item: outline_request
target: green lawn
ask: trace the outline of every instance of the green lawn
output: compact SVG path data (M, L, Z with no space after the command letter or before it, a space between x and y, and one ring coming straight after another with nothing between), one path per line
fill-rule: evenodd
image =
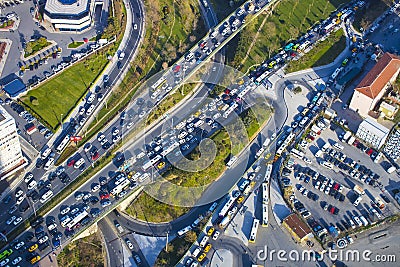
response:
M104 52L99 52L69 68L42 85L28 92L27 95L22 97L21 101L48 125L51 129L55 130L59 126L61 114L65 118L70 112L81 100L92 83L106 65L108 61ZM31 104L34 99L37 99L38 103L37 105Z
M126 211L134 217L143 220L154 222L163 222L175 219L186 213L190 207L194 205L204 190L206 188L219 177L223 174L226 169L226 161L231 153L235 155L241 151L252 137L254 138L260 127L267 121L271 114L270 108L264 103L260 102L250 110L243 112L241 118L246 129L245 133L240 123L232 123L228 125L224 129L217 132L210 138L215 145L216 151L215 158L213 158L214 154L211 146L205 146L205 148L201 153L198 146L186 157L191 161L198 161L197 171L188 171L178 167L173 166L162 175L164 179L154 182L144 190L148 193L143 193L130 205ZM209 165L206 160L200 161L201 157L203 159L214 159ZM169 205L173 203L178 206Z
M73 49L78 47L84 44L84 42L82 41L74 41L76 42L72 42L68 44L68 48L69 48Z
M33 41L29 41L26 45L24 52L24 56L27 57L33 55L44 48L52 44L49 42L43 37L42 37L37 40Z
M319 21L328 17L331 12L337 8L340 4L350 2L347 0L337 0L333 1L323 0L288 0L280 2L266 21L261 28L262 22L266 15L259 15L252 23L242 30L234 56L228 57L229 65L237 68L245 73L250 67L258 65L278 51L278 49L289 41L297 38L303 34L313 25ZM260 32L246 60L242 62L245 57L249 46L253 41L257 30L261 31Z
M346 48L346 39L343 29L339 29L338 31L330 35L327 39L320 43L309 52L301 57L300 59L295 61L291 61L288 65L286 69L287 72L294 72L308 68L320 66L328 64L334 61L337 56Z

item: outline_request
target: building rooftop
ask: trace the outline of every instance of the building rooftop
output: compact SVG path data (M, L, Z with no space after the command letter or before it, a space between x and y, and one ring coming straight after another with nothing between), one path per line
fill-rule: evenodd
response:
M90 0L48 0L46 1L45 10L48 12L53 14L66 15L77 15L87 11L89 6Z
M8 83L3 86L3 90L11 97L15 97L19 95L21 93L26 91L26 86L21 80L17 78Z
M13 119L11 115L1 106L0 107L0 123L4 122L2 121Z
M372 99L378 96L378 95L389 81L400 68L400 58L397 56L389 53L385 53L378 61L375 65L366 75L358 85L355 90L356 90Z
M301 239L302 239L311 233L311 231L309 227L302 221L299 218L296 214L292 213L285 218L284 221L293 232Z
M369 132L369 133L374 135L383 137L387 135L390 131L390 130L373 119L369 117L368 117L364 120L363 120L359 126L359 128L361 128L365 131Z

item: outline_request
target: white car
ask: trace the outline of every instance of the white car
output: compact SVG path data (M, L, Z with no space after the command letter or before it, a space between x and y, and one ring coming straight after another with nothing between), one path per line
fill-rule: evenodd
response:
M12 262L12 264L16 265L17 264L22 261L22 257L19 257L15 258Z
M48 239L49 239L47 235L44 236L38 240L38 243L41 244L45 243Z
M37 182L34 180L32 180L28 185L28 190L34 189L37 185Z
M53 229L57 228L57 224L55 223L53 223L47 226L47 227L49 231L53 230Z
M134 247L130 240L128 239L126 239L126 244L127 244L129 249L133 250L134 248Z
M67 207L63 209L63 211L62 209L60 213L63 215L67 214L70 210L70 207Z
M0 262L0 266L2 266L2 267L6 265L9 261L9 260L7 257L6 259Z
M311 160L305 157L302 159L306 162L304 163L311 164L312 164Z
M99 137L98 135L97 139L100 143L105 137L105 135L103 134L99 134Z
M28 173L25 177L24 179L25 183L29 183L30 180L34 178L32 177L34 177L32 173Z
M133 123L134 122L129 122L126 127L128 128L126 129L130 129L132 127Z
M95 192L99 190L100 188L100 184L96 184L98 183L94 184L91 190L93 192Z
M13 216L7 220L6 223L8 225L10 225L16 218L16 216Z
M79 212L79 208L75 207L77 208L74 208L71 212L70 211L71 215L73 215Z
M18 205L22 203L24 201L25 197L23 196L19 196L21 197L17 198L16 203Z
M24 194L23 190L21 189L17 189L19 190L15 193L15 197L18 198Z
M220 234L220 232L216 230L213 235L212 238L213 240L217 240Z
M22 223L22 219L24 218L21 217L19 217L15 219L13 223L15 226L19 224L21 221Z
M22 241L20 242L13 247L17 250L18 250L24 246L26 244Z

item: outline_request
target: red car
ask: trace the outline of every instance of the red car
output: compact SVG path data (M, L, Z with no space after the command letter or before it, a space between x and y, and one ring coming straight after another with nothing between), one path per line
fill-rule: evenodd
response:
M370 156L370 155L375 151L371 148L367 150L366 153L366 154Z
M97 152L95 152L91 157L92 160L95 161L99 158L99 153Z
M180 65L176 65L175 67L174 65L173 72L175 73L180 71L181 66Z
M101 199L109 199L109 197L110 197L108 193L101 193L100 196Z
M360 142L357 140L355 140L353 144L353 146L357 147L357 146Z
M339 190L340 185L337 183L335 183L334 188L333 186L334 190Z
M74 165L75 161L76 160L72 159L68 162L67 166L70 167Z

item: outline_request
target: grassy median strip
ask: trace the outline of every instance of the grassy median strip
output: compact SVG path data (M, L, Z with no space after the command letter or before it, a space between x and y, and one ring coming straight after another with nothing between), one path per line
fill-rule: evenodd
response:
M280 1L264 23L265 15L258 16L248 27L244 28L240 34L238 44L233 56L228 56L228 64L240 70L245 73L249 69L253 69L276 52L286 43L290 40L294 40L303 34L313 25L323 19L327 18L332 11L342 4L349 2L349 0L288 0L284 1ZM256 39L253 37L259 32ZM247 50L251 47L250 51Z
M339 30L333 33L325 40L319 43L308 53L304 55L297 60L290 61L286 69L287 72L294 72L314 67L325 65L330 63L334 61L337 56L346 48L346 38L343 29L339 29Z
M31 90L24 96L20 99L24 106L29 110L44 124L49 128L54 131L59 127L62 118L66 118L75 106L79 105L81 101L84 97L87 91L109 62L107 57L114 55L122 39L126 22L126 11L123 6L122 0L114 0L116 18L109 18L109 23L103 34L98 38L111 38L116 35L117 41L96 52L57 75L36 88Z
M197 199L208 185L220 177L226 169L226 160L232 152L235 155L241 151L248 142L248 139L253 139L271 115L272 111L267 104L260 101L250 109L244 111L241 116L241 120L246 128L244 133L241 123L235 122L230 124L213 134L210 138L216 146L216 155L211 164L207 165L206 161L199 161L197 166L199 171L194 172L186 171L174 166L170 167L166 172L162 174L163 179L155 182L146 188L146 192L142 192L131 204L127 209L126 212L135 218L143 221L160 222L170 221L179 217L188 212L189 206L194 205ZM201 154L198 146L186 157L193 162L202 158L208 158L213 155L211 151L207 151L208 145ZM167 203L175 203L180 206L174 206Z

